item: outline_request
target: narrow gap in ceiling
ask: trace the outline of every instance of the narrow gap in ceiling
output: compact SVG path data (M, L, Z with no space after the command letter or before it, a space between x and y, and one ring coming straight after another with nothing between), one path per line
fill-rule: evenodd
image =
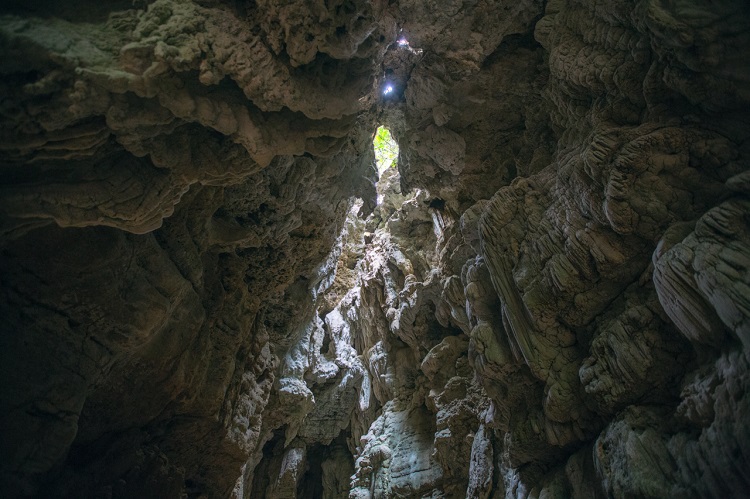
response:
M396 169L399 151L399 147L397 143L393 138L389 129L381 125L378 127L373 140L373 145L375 156L379 180L387 170L391 168ZM378 196L377 203L381 204L383 195L378 188Z

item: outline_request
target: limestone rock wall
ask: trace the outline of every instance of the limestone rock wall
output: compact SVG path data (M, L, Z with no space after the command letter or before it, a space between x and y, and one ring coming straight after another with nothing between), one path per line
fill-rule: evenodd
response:
M374 203L370 101L376 62L393 36L392 20L368 2L291 3L281 9L275 1L249 5L161 0L153 2L83 3L67 6L47 2L3 4L0 25L2 195L1 325L0 496L75 497L228 497L245 467L255 468L265 444L290 416L278 410L274 387L282 359L313 312L313 296L331 272L329 260L354 196L365 199L365 213Z
M0 258L0 495L10 497L353 497L735 497L750 489L750 350L749 103L750 9L742 1L415 1L240 2L159 0L100 4L9 3L0 16L1 117ZM379 123L388 126L400 145L398 170L387 170L376 185L371 136Z
M439 461L444 448L471 469L460 473L467 497L592 497L722 497L742 494L748 487L746 410L748 286L747 213L748 64L737 59L741 47L748 48L748 8L740 3L682 3L644 2L516 2L493 6L493 13L515 13L485 30L490 17L483 2L429 14L409 5L432 22L405 21L411 55L385 61L408 67L401 105L385 108L402 148L399 166L403 188L419 187L430 191L421 209L433 214L438 239L429 275L400 264L402 291L385 295L386 313L419 288L443 327L462 332L434 346L427 335L403 339L422 366L417 376L439 400L455 390L454 355L442 361L443 352L466 351L475 378L483 392L461 391L458 399L474 409L445 439L440 405L425 401L436 427L430 458ZM430 485L438 496L456 497L451 468L443 463L442 472ZM401 339L403 324L390 322L391 331ZM435 364L445 376L435 377Z

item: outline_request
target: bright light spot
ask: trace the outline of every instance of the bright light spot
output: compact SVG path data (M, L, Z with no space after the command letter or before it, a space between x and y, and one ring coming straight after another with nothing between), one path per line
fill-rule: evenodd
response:
M383 94L386 95L387 95L393 92L393 90L394 90L392 85L387 85L384 89Z
M397 44L399 48L405 49L412 53L417 55L421 55L424 51L421 49L415 49L411 47L409 41L403 36L402 36L397 40Z

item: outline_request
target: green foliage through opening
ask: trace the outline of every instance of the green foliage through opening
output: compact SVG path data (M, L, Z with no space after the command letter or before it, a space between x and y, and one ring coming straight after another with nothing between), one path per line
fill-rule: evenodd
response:
M381 125L377 130L373 143L377 169L379 177L387 169L396 165L399 151L398 145L392 137L390 131Z

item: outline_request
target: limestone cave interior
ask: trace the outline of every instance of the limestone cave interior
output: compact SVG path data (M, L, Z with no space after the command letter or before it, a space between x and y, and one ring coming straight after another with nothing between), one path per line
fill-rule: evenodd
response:
M750 496L750 4L745 0L217 0L4 0L0 13L0 498L132 499L631 498L738 498Z

